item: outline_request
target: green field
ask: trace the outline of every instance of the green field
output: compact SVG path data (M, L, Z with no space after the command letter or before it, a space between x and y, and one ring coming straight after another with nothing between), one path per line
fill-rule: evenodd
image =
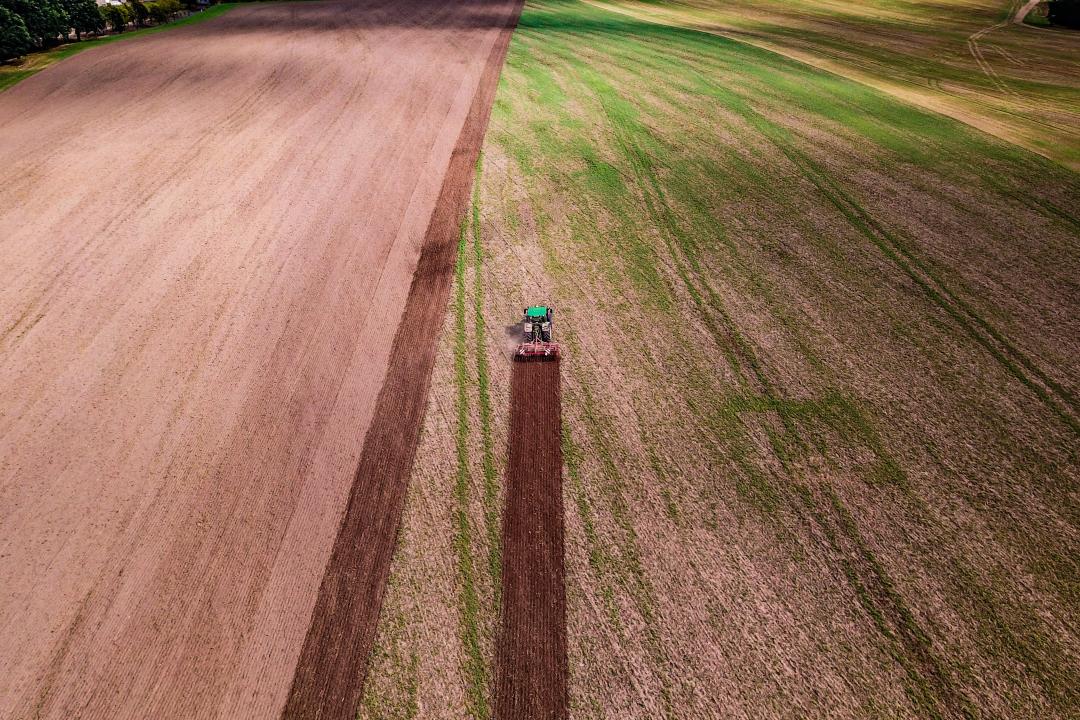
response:
M638 17L704 29L760 46L858 81L923 108L950 116L1080 170L1080 33L1056 28L1040 28L1013 22L1022 0L907 0L903 2L865 2L861 0L687 0L659 3L638 0L594 0L596 4Z
M473 215L463 233L456 298L451 306L361 717L489 716L492 646L497 620L498 546L492 529L493 483L505 462L510 326L526 304L548 301L557 308L555 333L564 345L564 447L572 717L1068 717L1080 704L1080 459L1080 311L1080 176L1057 163L869 86L730 38L650 22L573 0L529 1L511 45L484 150Z

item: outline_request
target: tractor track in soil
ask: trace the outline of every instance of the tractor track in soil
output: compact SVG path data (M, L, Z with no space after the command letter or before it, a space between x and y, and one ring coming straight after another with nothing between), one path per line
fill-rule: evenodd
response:
M432 329L440 327L453 276L459 230L468 208L473 177L507 49L523 3L516 2L493 46L453 153L423 244L402 319L393 342L388 373L377 400L374 418L369 427L345 514L325 574L282 718L353 718L362 698L364 682L403 508L408 481L415 456L435 358L436 339Z
M501 628L496 652L495 719L551 720L568 717L566 605L564 554L564 514L562 493L561 406L560 361L556 360L515 361L511 380L511 409L505 507L503 520L502 607Z

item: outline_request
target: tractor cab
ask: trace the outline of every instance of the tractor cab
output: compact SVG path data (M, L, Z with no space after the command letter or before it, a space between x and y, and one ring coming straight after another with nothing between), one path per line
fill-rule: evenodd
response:
M529 306L523 310L522 326L523 330L523 343L517 348L516 357L523 358L559 356L559 346L552 342L552 326L553 308L545 305Z
M550 342L551 336L551 327L552 309L546 306L531 306L523 311L524 342Z

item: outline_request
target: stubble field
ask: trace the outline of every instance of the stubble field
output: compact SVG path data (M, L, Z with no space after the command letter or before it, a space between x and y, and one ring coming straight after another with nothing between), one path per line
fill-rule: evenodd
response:
M661 4L628 0L591 0L597 5L638 18L697 28L762 47L861 83L915 106L949 116L1080 171L1080 36L1064 28L1036 27L1021 22L1034 3L1021 0L912 0L904 3L851 0L736 0L732 1L690 0Z
M1080 181L1073 172L1033 153L855 82L727 38L653 23L571 0L528 2L511 44L474 190L472 217L462 230L455 291L443 329L425 424L366 688L362 717L491 717L501 572L500 536L514 324L527 303L551 302L561 343L569 701L571 717L1068 717L1080 701L1077 479L1080 229Z

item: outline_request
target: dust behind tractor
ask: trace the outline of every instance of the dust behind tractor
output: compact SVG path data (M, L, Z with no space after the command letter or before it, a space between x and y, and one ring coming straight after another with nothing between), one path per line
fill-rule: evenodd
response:
M531 306L523 310L523 341L518 347L515 354L515 359L520 361L552 359L559 358L561 353L560 346L552 341L553 309L549 306Z

